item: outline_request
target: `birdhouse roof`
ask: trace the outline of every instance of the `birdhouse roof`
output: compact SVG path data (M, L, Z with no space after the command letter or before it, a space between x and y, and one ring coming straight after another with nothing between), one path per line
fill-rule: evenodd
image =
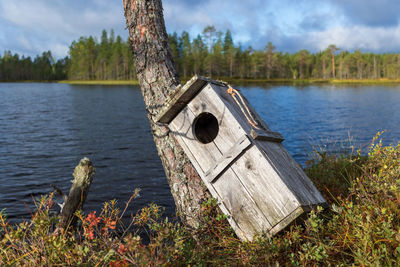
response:
M204 88L206 84L211 83L221 86L227 86L227 84L221 81L218 81L197 75L193 76L184 86L180 86L166 101L165 106L161 109L160 113L156 117L156 121L162 123L169 124L178 113L196 96L198 92Z

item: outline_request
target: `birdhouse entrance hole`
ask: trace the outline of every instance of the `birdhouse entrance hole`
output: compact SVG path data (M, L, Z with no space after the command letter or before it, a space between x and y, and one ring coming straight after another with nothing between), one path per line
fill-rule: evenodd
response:
M217 136L219 131L219 127L217 118L212 114L207 112L204 112L197 116L198 117L194 120L193 127L194 135L198 141L204 144L206 144L212 142Z

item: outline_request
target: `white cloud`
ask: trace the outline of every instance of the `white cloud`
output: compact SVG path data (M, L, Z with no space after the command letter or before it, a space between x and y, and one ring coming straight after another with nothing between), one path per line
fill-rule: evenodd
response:
M399 0L370 0L364 7L360 6L364 0L330 0L326 1L314 0L229 0L163 0L165 20L168 32L176 31L179 35L184 29L194 37L201 33L206 26L211 24L221 31L231 30L235 44L241 42L243 46L250 45L257 49L262 49L269 40L277 46L277 50L294 52L304 48L314 52L323 49L333 43L343 49L352 50L359 48L366 50L380 52L393 51L398 52L400 45L399 26L396 22L398 18L385 19L386 14L398 14L400 4ZM33 0L0 0L0 45L2 49L33 56L49 49L59 58L66 56L70 43L82 36L100 36L102 29L114 29L116 35L120 35L125 39L127 35L123 13L122 1L108 0ZM364 14L367 7L368 15ZM389 23L390 27L385 27Z
M50 49L53 54L56 58L62 58L68 55L69 46L58 43L56 43L50 47L53 47Z
M11 51L33 56L47 50L51 50L57 58L63 57L67 55L68 47L72 41L77 39L81 36L87 36L89 35L100 36L102 29L114 29L116 34L123 36L123 38L127 38L127 32L125 29L122 3L116 4L115 1L100 0L92 1L85 1L73 0L69 1L57 0L22 0L16 1L4 0L0 0L0 27L3 33L7 31L7 38L0 38L0 46Z
M400 0L330 0L332 6L340 10L346 17L349 23L356 25L363 25L373 27L395 27L399 22L400 4Z
M17 41L20 45L22 47L27 50L32 50L32 46L30 42L25 36L21 35L17 37Z
M393 28L375 28L364 26L353 26L349 27L335 27L319 32L314 32L308 33L305 37L306 42L304 42L304 47L313 47L317 50L325 50L330 44L334 44L343 50L354 50L359 48L365 51L382 52L380 51L389 52L399 52L400 42L400 26Z
M46 5L43 1L36 0L34 4L29 1L24 0L18 1L13 1L1 0L0 3L1 12L0 15L3 19L8 21L22 28L37 31L46 31L53 32L57 31L69 33L72 33L74 29L65 21L59 11L50 5Z

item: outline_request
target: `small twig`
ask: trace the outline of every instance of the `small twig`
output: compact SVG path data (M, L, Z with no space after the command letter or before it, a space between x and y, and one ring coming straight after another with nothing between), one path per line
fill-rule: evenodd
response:
M134 192L131 196L129 200L127 201L124 209L119 218L120 221L121 219L125 213L131 201L138 196L139 196L140 189L136 188Z

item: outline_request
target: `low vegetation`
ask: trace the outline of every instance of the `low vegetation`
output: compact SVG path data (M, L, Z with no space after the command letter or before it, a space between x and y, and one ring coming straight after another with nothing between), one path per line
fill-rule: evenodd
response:
M10 226L4 213L0 213L0 266L29 265L77 265L86 264L95 266L104 265L116 266L135 265L155 266L162 265L194 265L198 266L219 265L233 266L240 265L300 265L304 266L333 265L363 265L386 266L397 265L400 260L400 144L396 146L384 146L375 137L367 156L361 156L359 152L343 156L317 152L317 159L309 161L305 170L330 203L331 209L316 208L303 222L297 222L281 233L271 239L260 235L254 242L241 242L230 228L224 216L217 212L215 200L210 200L202 204L203 220L199 229L189 229L177 222L170 222L162 216L162 208L153 204L140 210L132 219L129 226L123 225L120 219L125 210L121 212L117 209L115 201L106 202L101 213L77 214L79 218L79 229L73 233L67 232L54 233L54 226L58 218L49 215L49 208L53 203L51 195L42 198L32 219L15 226Z
M139 85L139 81L137 80L62 80L58 82L61 83L63 83L75 85Z
M344 79L340 80L336 79L243 79L239 78L219 77L214 77L214 79L223 81L229 83L233 85L260 85L264 86L270 84L291 84L298 85L321 84L336 84L340 85L342 84L346 85L351 84L374 85L383 85L387 86L393 85L397 85L400 83L400 79L361 79L363 80ZM75 85L132 85L139 86L139 80L61 80L57 82L60 83ZM192 77L186 77L181 80L181 83L184 84Z

